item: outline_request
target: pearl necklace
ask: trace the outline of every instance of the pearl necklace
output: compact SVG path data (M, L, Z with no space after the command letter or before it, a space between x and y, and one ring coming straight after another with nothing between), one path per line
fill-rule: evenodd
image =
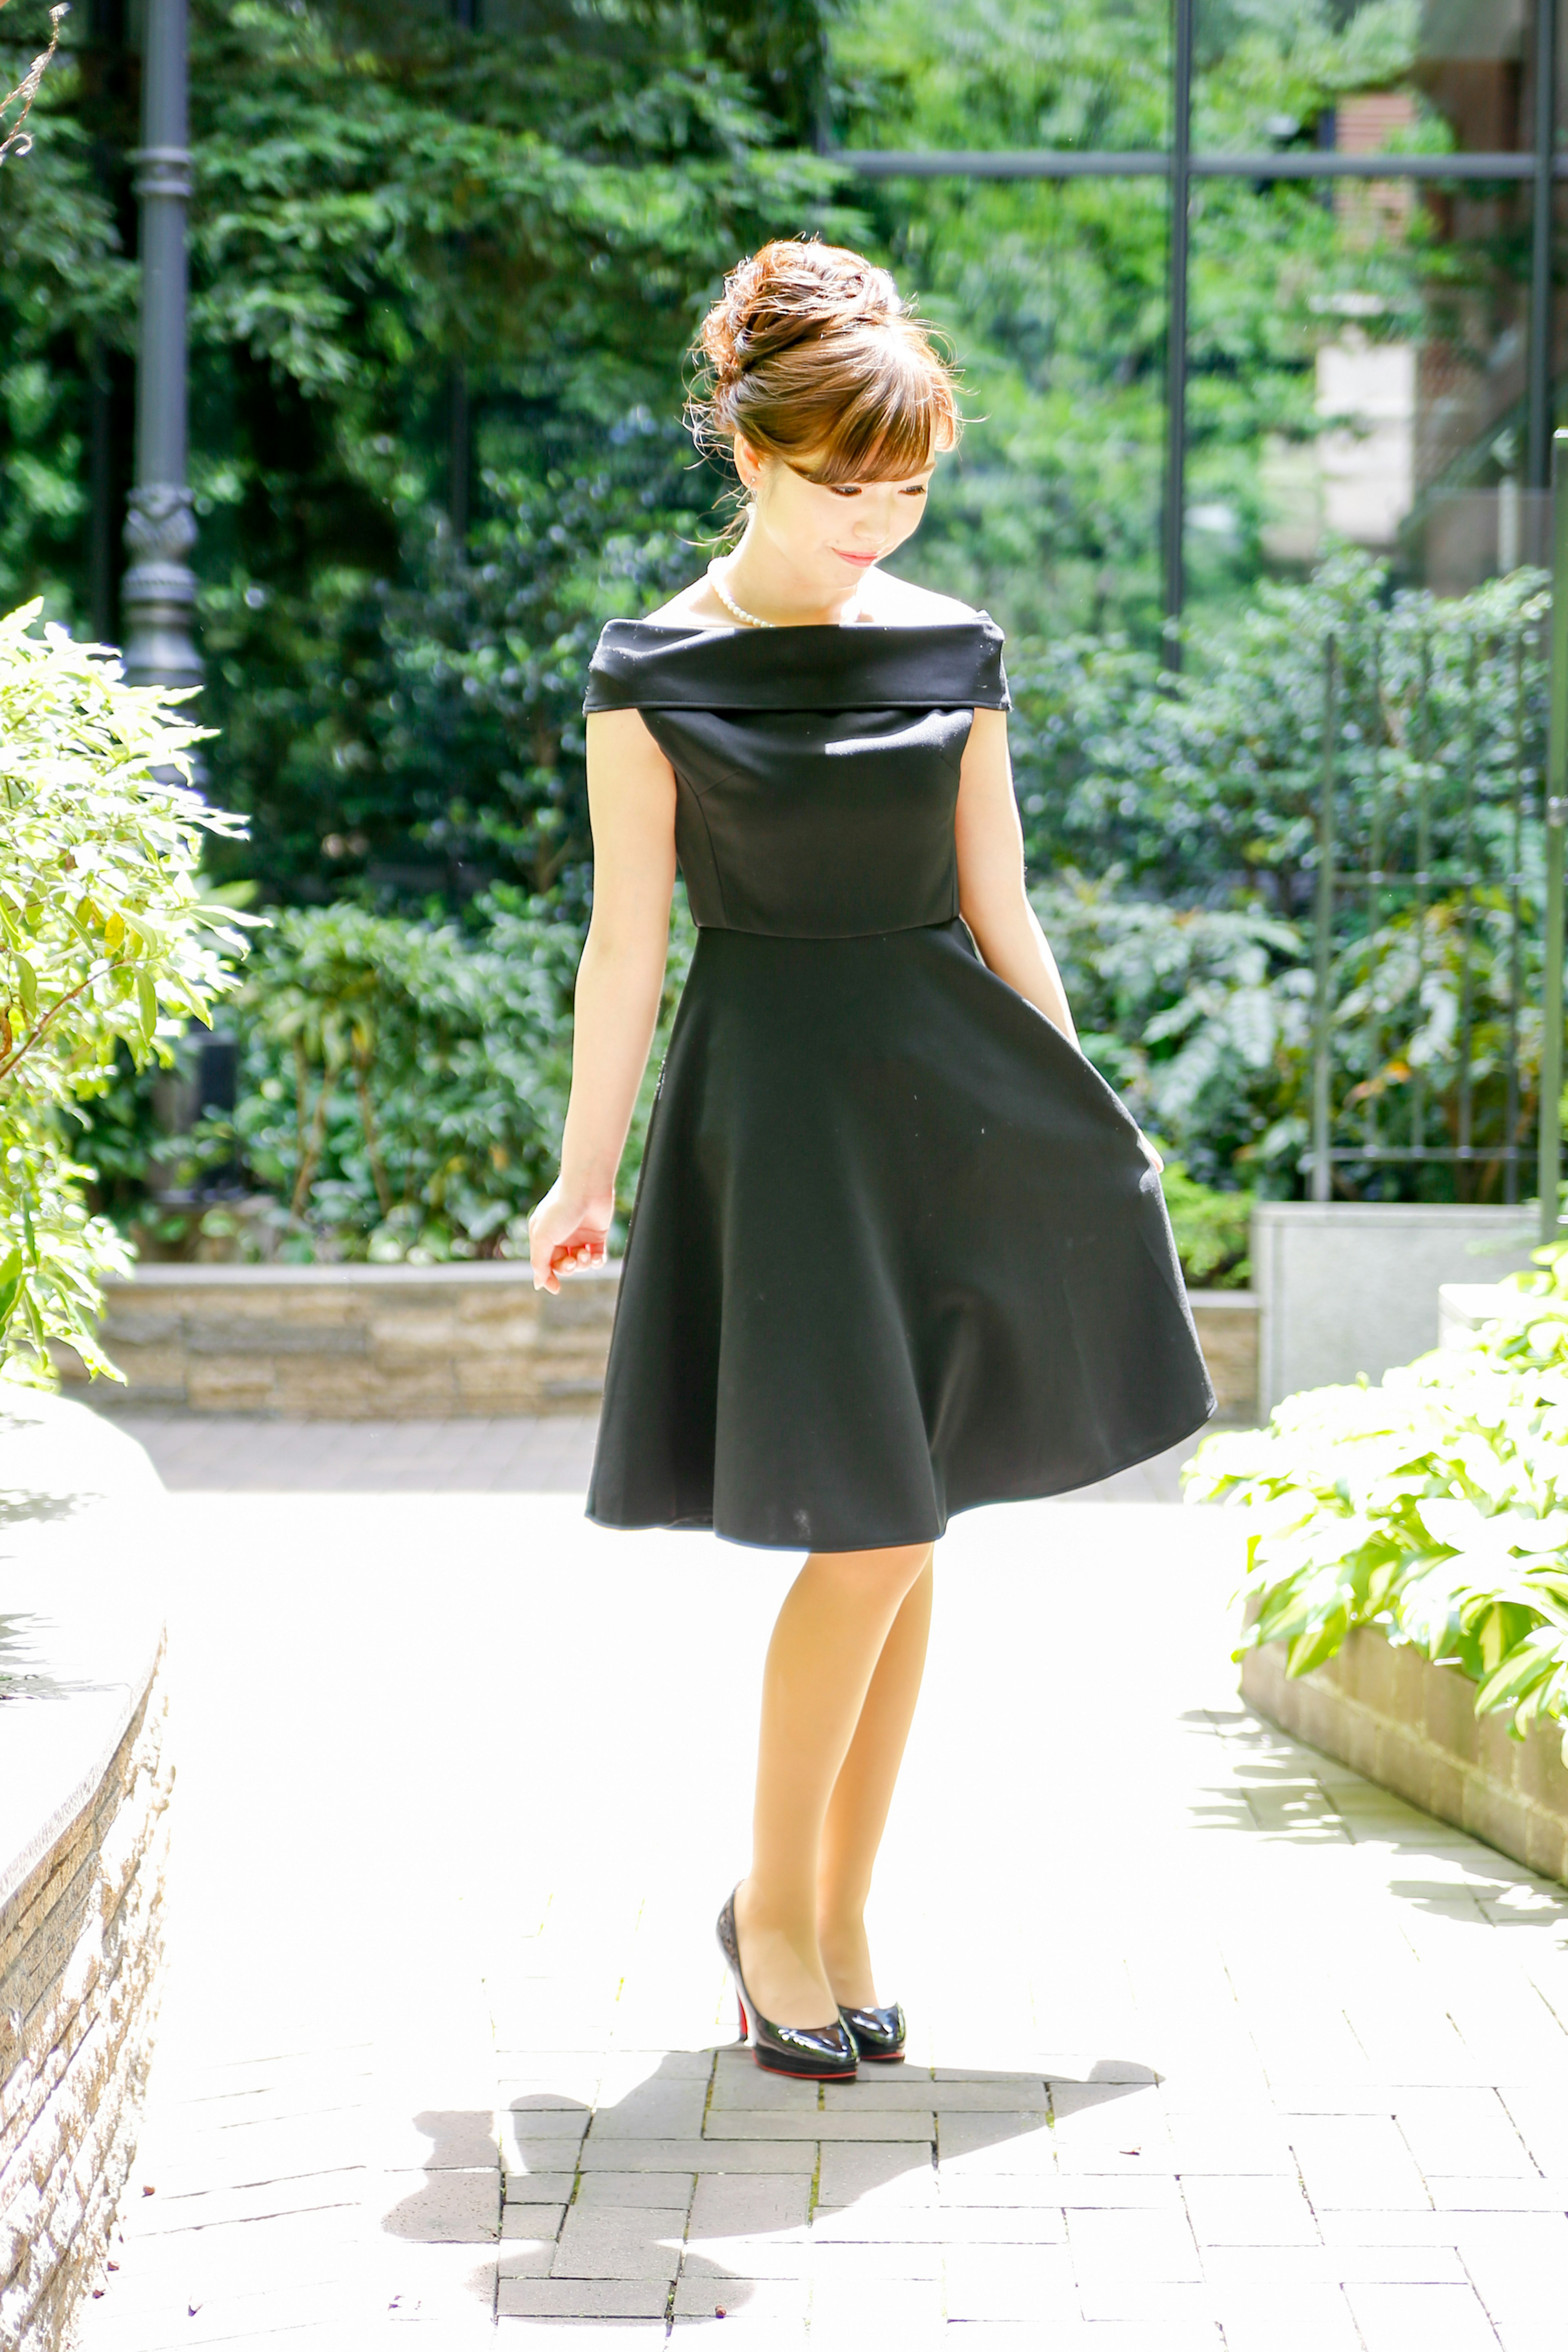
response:
M773 629L782 625L752 614L734 601L722 585L718 573L719 558L713 558L707 568L707 577L716 594L730 614L743 625L761 629ZM858 618L858 600L857 596L854 620ZM849 625L851 622L846 621L837 625Z
M752 614L740 605L728 594L718 576L718 558L714 558L707 568L707 575L714 592L727 610L741 623L757 628L773 628L779 625Z

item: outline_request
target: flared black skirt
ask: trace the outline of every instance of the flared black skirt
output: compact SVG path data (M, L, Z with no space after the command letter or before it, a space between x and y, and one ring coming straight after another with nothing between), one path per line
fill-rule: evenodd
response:
M1046 1019L982 964L963 922L872 936L811 940L703 929L662 1072L624 1266L587 1512L605 1526L701 1528L753 1546L843 1550L931 1540L954 1512L987 1502L1064 1493L1147 1457L1199 1427L1214 1408L1158 1182L1131 1116L1104 1080Z

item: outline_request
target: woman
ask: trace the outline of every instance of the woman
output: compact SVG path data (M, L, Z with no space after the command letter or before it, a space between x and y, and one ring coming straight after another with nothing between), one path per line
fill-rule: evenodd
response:
M951 375L884 273L847 250L783 240L741 265L704 324L700 438L728 444L749 503L739 545L646 621L610 623L595 656L585 709L595 866L593 918L577 982L574 1071L559 1177L531 1221L536 1286L604 1261L617 1167L656 1024L678 860L700 935L661 1078L627 1246L588 1509L605 1526L710 1528L732 1541L808 1552L777 1620L764 1670L752 1862L719 1921L758 2063L828 2080L904 2053L902 2011L879 2002L862 1916L923 1668L936 1539L953 1510L1073 1488L1175 1443L1213 1410L1150 1151L1115 1096L1079 1054L1056 966L1028 902L1007 754L1000 632L984 614L889 575L880 563L918 528L935 463L959 432Z

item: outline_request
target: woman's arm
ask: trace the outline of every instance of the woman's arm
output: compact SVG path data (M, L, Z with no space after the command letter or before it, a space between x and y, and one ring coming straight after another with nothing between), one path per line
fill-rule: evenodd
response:
M1054 958L1026 897L1022 835L1008 758L1005 714L977 709L963 762L955 820L961 911L987 965L1076 1045L1077 1035Z
M531 1256L536 1287L557 1293L560 1275L603 1262L614 1206L616 1177L651 1044L663 986L674 876L676 787L673 772L637 711L595 712L587 720L588 790L595 853L592 918L576 982L573 1076L559 1176L530 1219Z

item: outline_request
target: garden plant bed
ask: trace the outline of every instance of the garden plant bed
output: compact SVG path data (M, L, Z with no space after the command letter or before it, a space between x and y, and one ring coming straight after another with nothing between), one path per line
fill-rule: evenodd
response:
M122 1391L97 1383L93 1403L341 1419L528 1415L593 1411L602 1391L620 1264L568 1279L558 1297L537 1293L527 1264L507 1261L433 1265L237 1266L153 1264L107 1287L101 1341L129 1382ZM1248 1291L1195 1291L1189 1295L1223 1418L1249 1418L1257 1387L1257 1309ZM84 1394L86 1377L79 1363L61 1358L68 1387Z
M1540 1248L1533 1269L1502 1285L1448 1283L1440 1291L1441 1345L1373 1382L1326 1386L1283 1400L1266 1428L1215 1434L1183 1471L1187 1499L1246 1513L1247 1601L1241 1692L1263 1715L1415 1804L1550 1876L1568 1880L1568 1244Z
M1510 1735L1509 1714L1475 1715L1476 1683L1452 1666L1435 1664L1411 1643L1392 1643L1378 1628L1362 1627L1325 1663L1296 1679L1285 1675L1286 1644L1274 1642L1247 1652L1240 1685L1247 1703L1273 1723L1419 1807L1545 1874L1568 1881L1568 1768L1563 1764L1562 1724L1537 1720L1522 1740Z

